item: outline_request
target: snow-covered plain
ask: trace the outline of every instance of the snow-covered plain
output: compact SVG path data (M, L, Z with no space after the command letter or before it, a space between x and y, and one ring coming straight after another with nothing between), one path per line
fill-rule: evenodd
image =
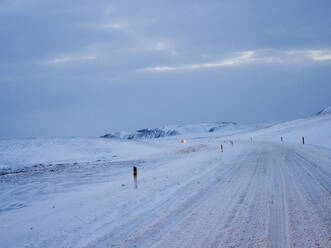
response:
M209 132L186 132L178 135L155 139L137 139L131 140L95 138L0 140L0 247L192 247L331 247L331 114L325 113L316 116L273 125L257 129L240 127ZM132 165L138 166L138 188L134 187ZM225 152L219 151L222 143ZM306 144L301 144L304 135ZM185 139L186 143L181 143L180 139Z

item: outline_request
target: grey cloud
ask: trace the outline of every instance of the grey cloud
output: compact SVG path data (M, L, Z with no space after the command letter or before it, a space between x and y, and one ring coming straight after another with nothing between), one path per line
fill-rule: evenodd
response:
M150 0L134 1L121 0L109 1L76 1L6 0L0 2L0 137L72 135L99 135L108 130L133 129L170 123L183 123L216 120L228 120L250 122L285 120L309 114L330 103L330 57L331 19L329 13L331 4L329 0L312 1L306 0L254 1L221 1L217 0L199 1L154 1ZM189 70L174 70L170 73L141 73L142 68L179 68L189 68ZM255 52L249 57L239 57L248 51ZM202 66L205 70L191 70ZM220 66L232 63L237 66Z

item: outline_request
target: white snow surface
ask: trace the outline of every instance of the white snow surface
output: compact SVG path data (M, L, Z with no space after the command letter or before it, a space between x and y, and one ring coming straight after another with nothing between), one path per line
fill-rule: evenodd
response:
M44 165L64 163L92 162L99 160L110 160L114 161L123 159L128 160L136 159L138 157L144 154L152 154L160 151L157 147L146 144L134 142L135 141L130 142L118 140L116 141L108 139L94 138L32 138L28 139L16 139L0 140L0 168L10 168L15 169L34 166L40 164Z
M259 129L245 128L212 132L192 132L164 138L143 140L127 140L92 138L0 140L0 163L3 168L0 177L0 247L192 247L277 247L281 248L300 247L331 247L331 114L326 114L273 125ZM138 167L137 189L133 180L132 169L133 164ZM180 139L185 139L187 143L181 144ZM222 143L224 152L219 151ZM301 143L305 136L305 145Z

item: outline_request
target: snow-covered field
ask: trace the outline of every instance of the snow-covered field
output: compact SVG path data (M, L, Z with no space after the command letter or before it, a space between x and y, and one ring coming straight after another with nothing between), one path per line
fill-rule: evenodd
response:
M205 123L201 132L194 131L157 139L136 139L78 138L0 140L0 247L192 247L331 247L331 114L327 113L257 129L241 127L218 129L214 132L204 131ZM132 168L135 164L138 168L138 188L134 187ZM225 152L219 151L222 143ZM180 143L181 139L185 139L186 143ZM301 143L305 136L305 145Z

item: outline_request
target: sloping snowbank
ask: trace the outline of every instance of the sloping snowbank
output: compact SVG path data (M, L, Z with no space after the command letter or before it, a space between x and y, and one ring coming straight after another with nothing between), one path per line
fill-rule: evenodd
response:
M305 144L310 145L320 146L328 148L331 148L331 114L324 114L322 115L317 115L309 118L299 119L282 123L277 124L248 133L246 138L249 139L249 135L250 136L257 140L263 140L279 142L281 137L283 137L284 142L288 142L298 144L302 144L302 136L305 140Z

